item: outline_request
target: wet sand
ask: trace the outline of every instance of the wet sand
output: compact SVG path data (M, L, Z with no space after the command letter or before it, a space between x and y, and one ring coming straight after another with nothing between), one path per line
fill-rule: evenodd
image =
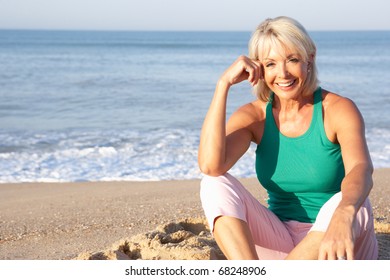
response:
M7 260L25 259L29 260L94 259L219 259L224 258L208 230L200 203L199 194L199 180L182 181L131 182L45 183L0 184L0 259ZM380 247L380 259L390 259L390 210L389 197L390 169L377 169L374 174L374 188L370 196L374 211L378 239ZM240 180L265 205L266 194L255 178Z

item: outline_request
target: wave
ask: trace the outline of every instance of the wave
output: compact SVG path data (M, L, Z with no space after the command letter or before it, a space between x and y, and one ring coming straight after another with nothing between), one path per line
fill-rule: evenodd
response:
M149 131L117 130L89 130L58 131L28 132L0 132L0 183L32 182L69 182L92 181L149 181L199 179L202 175L197 164L197 152L199 141L199 130L181 129L157 129ZM367 132L367 140L375 168L390 167L390 130L376 128ZM256 176L254 167L255 157L255 145L252 145L249 150L240 160L230 172L236 176L243 178Z
M126 131L73 131L65 133L52 132L7 134L0 134L0 182L46 182L87 181L130 180L132 181L147 180L190 179L201 176L197 166L197 149L199 138L195 132L176 129L178 130L156 130L148 132Z

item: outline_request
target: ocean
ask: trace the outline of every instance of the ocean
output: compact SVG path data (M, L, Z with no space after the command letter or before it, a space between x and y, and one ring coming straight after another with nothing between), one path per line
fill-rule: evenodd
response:
M0 30L0 183L29 182L66 182L122 180L133 181L192 179L201 177L197 162L197 151L201 126L219 76L240 54L246 54L250 32L139 32L41 31ZM322 87L350 98L357 104L365 119L367 140L375 168L390 167L390 31L341 32L310 32L318 48L317 59L320 79ZM254 98L248 83L243 83L233 88L228 100L228 114ZM253 144L247 153L230 172L238 177L255 177L254 164L255 146Z

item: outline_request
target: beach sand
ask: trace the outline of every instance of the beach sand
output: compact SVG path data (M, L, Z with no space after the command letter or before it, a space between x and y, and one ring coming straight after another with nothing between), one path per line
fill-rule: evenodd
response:
M0 184L0 260L24 260L113 259L225 259L209 232L199 200L199 180L182 181L134 182L37 183L15 184ZM389 197L390 169L377 169L374 173L374 188L370 196L374 210L375 222L380 250L380 259L390 260L390 212ZM266 204L266 194L255 178L240 180L262 203Z

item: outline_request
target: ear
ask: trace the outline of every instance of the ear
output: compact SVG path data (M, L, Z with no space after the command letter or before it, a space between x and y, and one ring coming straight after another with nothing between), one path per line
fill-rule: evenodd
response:
M315 56L315 54L310 54L308 58L308 64L310 65L314 62Z
M314 62L315 54L313 54L309 55L309 56L307 64L307 68L310 69L311 69L313 62Z

